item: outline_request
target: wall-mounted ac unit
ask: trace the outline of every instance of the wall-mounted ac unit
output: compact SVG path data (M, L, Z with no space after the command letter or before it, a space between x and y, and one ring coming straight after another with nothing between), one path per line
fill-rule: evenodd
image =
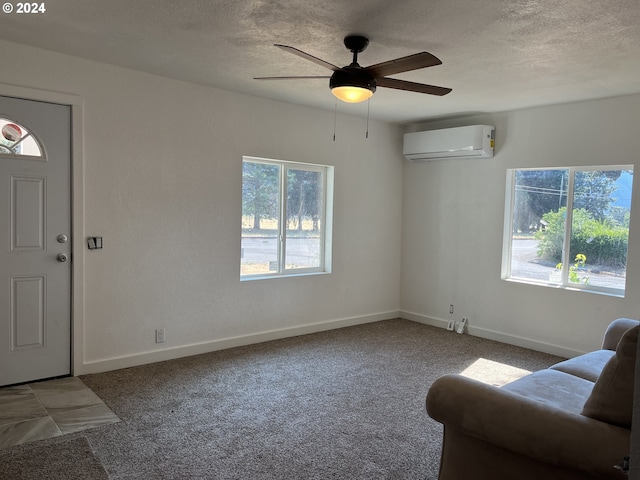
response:
M431 160L450 158L492 158L494 153L495 127L488 125L475 125L454 128L408 133L404 135L403 155L410 161Z

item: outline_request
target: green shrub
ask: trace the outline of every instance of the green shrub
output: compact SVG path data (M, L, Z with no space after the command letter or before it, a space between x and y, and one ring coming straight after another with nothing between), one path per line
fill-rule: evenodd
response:
M574 258L579 254L585 254L591 265L596 264L615 268L626 266L626 261L628 238L628 228L618 225L606 220L601 221L594 219L588 211L583 209L576 209L573 213L573 225L569 258ZM566 214L566 206L556 211L549 212L543 215L542 220L545 227L534 234L537 241L538 256L544 259L555 262L561 262L564 233L564 222Z

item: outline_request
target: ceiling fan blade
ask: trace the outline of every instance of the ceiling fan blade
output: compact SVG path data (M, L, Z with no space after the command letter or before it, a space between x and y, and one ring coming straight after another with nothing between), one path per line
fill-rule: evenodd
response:
M279 44L275 44L275 46L284 50L311 61L319 65L329 69L335 71L339 70L340 68L323 60L306 53L293 47Z
M286 80L307 79L327 79L332 78L329 76L273 76L269 77L254 77L254 80Z
M377 86L415 92L441 96L445 95L451 92L452 88L441 87L395 79L389 78L376 78L376 82Z
M442 64L442 62L435 56L427 52L419 53L381 63L366 67L364 70L375 77L382 77L395 74L433 66Z

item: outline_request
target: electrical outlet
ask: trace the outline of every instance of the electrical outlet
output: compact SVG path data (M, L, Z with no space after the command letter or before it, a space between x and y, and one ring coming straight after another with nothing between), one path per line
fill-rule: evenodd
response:
M159 329L156 329L156 343L164 343L165 341L165 329L163 328Z
M447 329L449 331L453 331L455 327L455 321L451 320L448 322Z
M455 305L451 304L449 306L449 314L453 314L454 312L454 306Z

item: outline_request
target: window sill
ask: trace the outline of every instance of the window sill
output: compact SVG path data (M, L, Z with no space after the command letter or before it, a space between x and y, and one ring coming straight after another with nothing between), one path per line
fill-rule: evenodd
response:
M241 282L258 280L277 279L310 276L327 275L331 273L326 271L315 271L311 272L301 272L281 274L268 274L250 275L246 275L239 278Z
M623 291L611 289L601 289L578 287L574 287L566 285L557 284L542 282L538 282L526 279L514 278L503 278L504 281L510 282L529 285L547 287L556 289L602 295L619 298L625 298L625 292Z

